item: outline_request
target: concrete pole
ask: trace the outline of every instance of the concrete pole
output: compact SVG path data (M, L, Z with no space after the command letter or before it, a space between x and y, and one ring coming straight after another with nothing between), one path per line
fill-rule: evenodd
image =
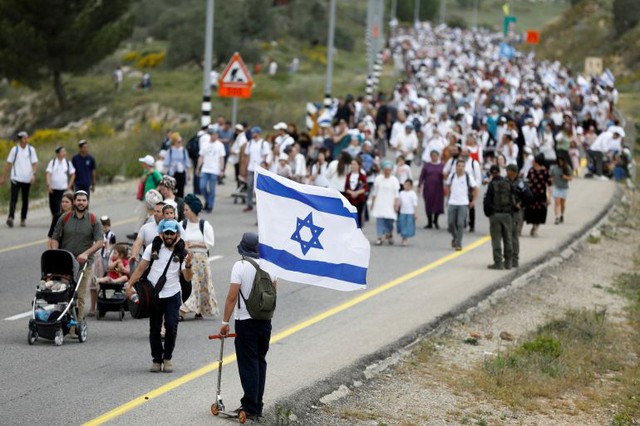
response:
M472 28L477 29L478 27L478 0L474 0L473 8L473 14L472 18L473 18Z
M373 17L374 13L374 0L368 0L367 17L366 41L367 49L367 75L371 77L373 67L374 49L374 43L373 34L374 21Z
M211 85L210 78L213 52L214 16L214 0L207 0L206 15L205 44L204 58L203 93L201 123L202 127L211 123Z
M417 28L418 28L420 21L420 0L414 0L414 27Z
M440 23L442 24L446 23L446 0L440 0Z
M335 20L336 0L330 0L330 10L328 34L327 51L327 71L325 89L325 101L324 99L325 106L331 105L332 99L331 93L332 89L332 76L333 68L334 46Z

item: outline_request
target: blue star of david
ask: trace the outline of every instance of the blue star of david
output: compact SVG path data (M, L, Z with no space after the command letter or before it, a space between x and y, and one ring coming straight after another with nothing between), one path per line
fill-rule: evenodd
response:
M297 223L295 232L292 234L291 239L296 242L300 243L301 249L305 256L311 248L324 249L318 239L320 235L324 230L324 228L314 225L313 222L312 213L308 213L310 214L304 219L297 218ZM303 240L300 234L301 230L306 226L311 232L311 238L308 242Z

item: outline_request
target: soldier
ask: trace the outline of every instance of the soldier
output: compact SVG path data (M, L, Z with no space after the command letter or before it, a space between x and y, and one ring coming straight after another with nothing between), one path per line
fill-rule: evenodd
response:
M490 222L490 233L492 242L493 256L494 263L488 266L489 269L501 270L504 269L511 269L513 252L512 245L512 214L515 205L511 182L499 175L501 174L498 166L494 165L490 167L491 181L488 186L484 201L484 211Z
M508 182L511 182L515 199L515 204L512 215L512 231L511 235L512 243L512 257L511 266L516 269L519 265L519 239L524 221L524 207L533 197L533 196L526 182L519 177L519 171L516 164L509 164L506 168Z

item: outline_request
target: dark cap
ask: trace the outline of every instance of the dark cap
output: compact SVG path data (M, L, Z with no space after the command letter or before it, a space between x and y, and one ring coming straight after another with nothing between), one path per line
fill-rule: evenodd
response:
M255 258L259 258L258 243L258 235L252 232L247 232L243 234L243 235L239 245L237 247L239 253L243 256Z
M500 169L499 166L494 164L490 167L489 172L490 174L495 175L500 173Z
M509 171L517 173L519 172L518 166L515 164L511 163L506 166L506 170Z

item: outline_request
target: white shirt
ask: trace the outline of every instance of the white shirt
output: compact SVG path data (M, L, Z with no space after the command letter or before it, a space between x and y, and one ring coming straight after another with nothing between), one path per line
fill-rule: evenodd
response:
M372 216L377 218L396 219L397 215L395 209L395 202L399 195L399 190L400 184L396 177L392 175L386 179L382 173L376 177L372 194L371 194L375 199L371 213Z
M526 145L532 149L532 150L537 149L540 145L540 141L538 136L538 132L536 128L528 125L527 125L522 128L523 137Z
M149 219L151 220L146 223L139 229L137 239L141 239L143 242L143 246L146 247L151 246L154 238L159 235L157 229L158 225L152 217Z
M416 211L418 204L418 198L415 192L412 190L408 191L404 190L399 192L400 202L400 214L409 214L413 215Z
M223 159L225 155L225 151L223 143L218 140L212 142L206 141L201 145L199 154L203 159L201 170L201 173L207 173L217 175L221 175L221 159Z
M52 159L47 166L46 173L50 173L50 181L52 189L57 190L66 190L68 187L69 176L75 174L75 169L70 161L65 158L64 157L61 162L57 157Z
M307 175L306 160L304 155L298 152L294 158L292 164L293 174L295 178L301 179Z
M396 148L396 157L403 155L407 161L411 161L414 157L414 152L418 146L418 140L415 132L411 131L408 135L405 130L402 130L390 144L392 147Z
M315 182L312 182L314 185L322 187L329 187L329 181L327 177L328 169L328 163L324 162L321 166L319 163L315 163L312 167L311 175L314 176L315 174Z
M247 144L245 148L245 154L249 155L248 170L250 172L254 172L259 165L264 161L265 161L270 152L269 144L262 139L256 140L252 138Z
M467 185L467 177L468 175L469 185L472 188L476 188L477 184L473 176L466 174L459 176L455 172L448 180L450 188L449 193L449 198L448 205L461 206L469 205L469 189Z
M602 132L596 139L592 145L590 146L590 150L604 153L608 152L611 140L613 139L611 133L607 132Z
M168 298L173 296L182 290L181 289L179 278L180 271L184 269L184 263L173 262L172 257L172 250L167 248L163 244L158 254L159 258L153 262L147 278L154 286L162 274L169 261L169 265L166 276L166 282L159 295L160 298ZM143 253L142 260L151 261L151 254L152 246L148 245Z
M231 284L240 284L240 291L242 295L238 294L239 304L239 308L237 302L234 316L235 320L244 320L251 319L251 317L242 298L248 299L252 289L256 272L256 268L248 261L244 260L239 260L233 266L230 280ZM276 283L276 277L270 274L272 282ZM259 266L261 264L260 259L254 259Z
M23 183L30 183L31 179L33 176L33 169L32 164L36 164L38 161L35 148L29 144L26 145L24 149L18 144L12 148L8 156L6 162L12 164L10 176L11 181Z
M203 242L207 245L209 250L212 250L215 244L215 239L214 230L212 226L209 222L205 220L203 227L204 235L200 230L199 221L195 222L187 221L187 225L184 231L183 239L186 242L192 242L203 243ZM200 248L196 248L195 251L200 250ZM203 252L207 249L202 249Z
M519 151L519 147L513 141L510 145L505 143L502 147L501 152L504 156L506 161L506 164L513 164L517 163L517 159Z
M293 145L295 142L293 138L290 135L286 134L282 136L277 136L275 139L275 143L279 148L279 152L282 153L286 148L287 147Z

